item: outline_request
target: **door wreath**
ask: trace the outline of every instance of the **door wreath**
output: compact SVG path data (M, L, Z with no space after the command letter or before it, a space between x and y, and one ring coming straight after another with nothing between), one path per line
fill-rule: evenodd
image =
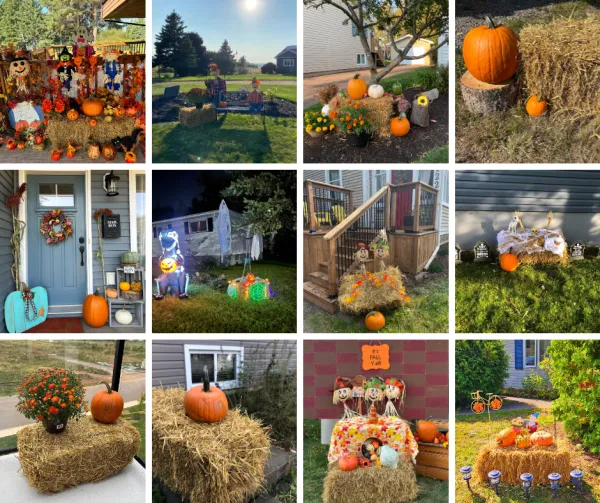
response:
M65 214L62 210L58 209L49 211L43 215L40 227L40 231L45 238L47 244L55 244L65 240L72 234L72 222Z

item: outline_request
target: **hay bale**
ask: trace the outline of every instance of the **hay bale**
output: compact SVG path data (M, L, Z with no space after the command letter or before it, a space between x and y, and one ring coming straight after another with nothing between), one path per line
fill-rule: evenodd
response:
M365 103L374 124L374 129L373 133L385 137L391 136L390 125L390 121L394 111L392 96L385 96L377 99L367 98L355 101L359 103ZM328 103L332 112L347 104L347 97L346 101L338 95Z
M561 18L549 23L530 25L520 31L520 49L524 82L530 95L541 95L550 101L553 111L569 112L581 116L597 116L600 112L600 93L594 91L600 88L600 66L595 48L600 47L600 20L593 18L578 20Z
M60 117L54 117L49 119L47 129L48 138L52 147L57 149L66 148L69 141L74 145L89 146L92 142L103 143L107 143L118 137L123 137L131 135L135 128L135 118L121 117L123 118L115 118L110 122L106 122L101 118L97 118L97 125L94 127L89 126L89 117L81 117L74 121L69 120L62 116Z
M414 501L417 497L418 491L415 472L412 463L401 459L397 469L381 467L359 468L349 472L342 471L336 463L330 464L328 473L324 482L323 503L345 503L357 501L364 503L393 503Z
M241 503L260 489L264 481L264 469L270 450L269 429L237 410L230 410L222 422L214 424L197 423L186 416L184 406L185 390L178 388L165 390L153 389L152 426L152 464L153 474L161 479L170 488L192 503Z
M566 443L560 442L547 447L533 446L527 449L518 449L514 446L502 448L490 443L481 449L475 465L476 478L481 482L488 481L487 474L493 470L500 470L502 483L513 485L521 485L520 477L521 473L533 473L535 485L548 483L548 474L555 472L560 473L563 481L568 480L571 469L570 451Z
M21 467L31 486L43 492L55 493L80 484L98 482L118 473L126 467L133 459L140 446L140 437L138 431L125 420L119 420L113 424L104 424L97 422L90 416L86 416L77 421L69 422L64 432L59 434L48 434L41 423L25 427L19 431L17 442Z
M182 108L180 109L179 120L182 125L189 128L196 127L208 123L217 121L217 115L215 107L211 104L205 104L201 110L194 107Z
M534 265L537 264L563 264L568 262L568 252L566 248L561 256L548 251L532 253L528 253L524 252L517 254L518 259L520 264Z

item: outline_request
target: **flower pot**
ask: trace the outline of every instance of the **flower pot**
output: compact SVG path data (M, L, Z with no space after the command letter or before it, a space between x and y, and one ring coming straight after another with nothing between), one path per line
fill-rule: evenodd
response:
M317 132L312 130L308 132L309 135L314 138L318 138L323 136L326 134L323 132Z
M362 133L358 135L354 134L355 133L351 133L346 135L347 143L350 147L351 146L359 148L365 148L371 138L371 135L367 133Z
M65 431L68 419L63 419L65 420L58 419L59 422L55 423L56 422L50 422L46 420L43 421L43 424L47 432L51 434L57 434L61 433Z

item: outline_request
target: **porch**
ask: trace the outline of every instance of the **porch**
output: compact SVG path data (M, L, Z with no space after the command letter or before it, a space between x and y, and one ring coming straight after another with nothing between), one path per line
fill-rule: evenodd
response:
M305 180L303 194L303 221L304 298L328 312L335 313L339 282L344 274L358 270L354 255L359 241L369 245L383 228L387 230L390 252L388 263L398 266L402 272L416 274L424 269L437 247L439 230L436 226L438 190L423 182L414 182L400 185L388 184L383 187L358 208L354 209L351 189L311 180ZM374 271L374 260L372 257L365 263L367 270Z

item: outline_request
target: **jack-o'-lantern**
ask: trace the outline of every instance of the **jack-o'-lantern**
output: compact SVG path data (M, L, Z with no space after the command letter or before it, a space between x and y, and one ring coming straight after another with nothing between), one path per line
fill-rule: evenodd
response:
M105 160L110 161L114 160L116 156L116 151L112 143L107 143L103 145L102 146L102 156L103 156Z
M160 265L161 270L165 273L171 273L176 271L178 266L177 262L176 260L172 258L166 257L161 260Z
M72 121L74 121L78 119L79 117L79 113L74 109L70 109L67 114L67 118Z
M93 160L97 160L100 156L101 154L99 145L97 143L93 143L88 149L88 154L89 158Z
M136 156L135 152L131 151L129 151L125 153L125 159L126 163L135 163L136 161Z
M17 144L16 140L12 139L8 139L6 143L8 150L13 150L17 148Z

